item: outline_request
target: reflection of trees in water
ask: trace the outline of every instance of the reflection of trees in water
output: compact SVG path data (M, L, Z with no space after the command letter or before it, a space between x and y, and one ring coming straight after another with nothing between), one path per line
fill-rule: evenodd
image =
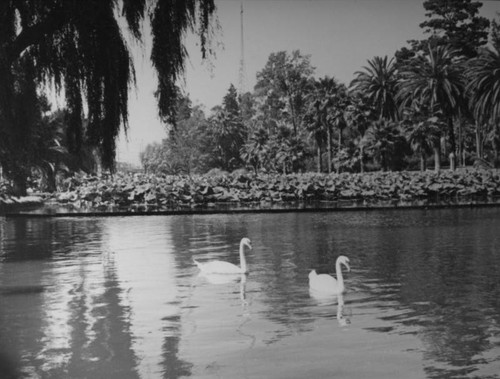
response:
M76 255L91 249L95 244L98 249L100 242L99 237L101 224L92 219L75 220L42 218L21 218L8 219L4 224L2 257L4 261L18 261L47 260L55 257L63 259L66 258L72 258Z
M130 348L131 340L127 323L129 310L120 302L122 294L112 260L103 265L104 256L100 222L92 219L79 220L47 219L20 219L7 221L1 236L4 240L3 259L3 273L0 284L0 333L3 343L8 342L19 370L29 376L78 377L94 374L101 377L104 372L110 377L134 377L135 358ZM10 292L1 294L7 285Z
M179 358L179 346L181 338L181 324L182 320L180 315L175 315L168 318L168 328L168 332L166 334L162 348L163 366L163 378L177 378L191 375L192 364Z
M69 305L72 315L70 322L71 330L71 347L72 355L68 365L68 372L75 376L102 377L137 378L138 374L135 369L137 360L132 348L132 339L130 327L130 308L122 304L124 292L120 285L113 259L106 259L102 267L103 277L98 289L89 288L92 281L96 280L97 273L92 272L88 279L84 268L81 272L80 282L74 291L74 295Z
M35 373L40 364L37 360L40 353L45 348L43 338L45 302L45 293L48 289L46 284L51 282L50 277L50 269L45 260L50 259L57 239L54 237L61 228L61 224L48 221L39 221L21 218L3 221L1 234L2 244L0 268L0 350L7 350L13 366L21 373Z
M151 228L150 220L160 227L155 233L161 233L161 239L165 244L163 254L167 254L174 261L168 264L173 267L165 268L165 275L169 275L169 268L173 273L173 277L169 277L176 289L175 299L168 299L169 314L162 314L158 307L158 315L161 328L162 339L161 352L149 352L160 356L161 373L154 374L166 378L175 378L191 376L192 363L181 358L180 345L182 339L183 313L184 302L189 298L189 279L178 273L185 273L194 264L186 244L186 238L191 235L193 227L190 221L193 216L174 216L149 219L144 224L145 229ZM162 283L158 283L157 291L161 291ZM165 264L164 260L160 262L152 262L152 264ZM174 308L174 312L170 312L170 308Z
M409 327L417 327L417 334L425 345L424 357L429 361L426 371L430 377L442 378L464 376L476 370L479 365L491 363L483 356L498 347L492 339L497 334L500 327L500 314L498 304L500 281L498 274L500 259L496 251L500 241L498 234L498 224L469 227L459 221L449 224L402 228L397 232L398 238L391 238L391 231L380 230L381 240L387 241L387 246L392 246L399 256L400 268L392 274L400 279L400 292L394 294L395 299L413 311L393 321L403 324L405 330ZM379 262L392 260L394 252L389 249L377 249L379 255L388 255ZM376 269L383 272L383 266Z

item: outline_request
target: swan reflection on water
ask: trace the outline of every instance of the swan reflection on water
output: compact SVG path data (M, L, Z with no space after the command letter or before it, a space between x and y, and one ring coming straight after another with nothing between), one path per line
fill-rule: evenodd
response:
M344 327L350 324L350 318L346 317L344 313L344 295L342 294L335 295L323 293L310 288L309 292L310 296L316 301L319 306L331 306L337 303L337 311L336 316L339 326Z
M220 285L240 282L240 298L246 306L246 286L247 274L230 274L208 273L203 271L199 271L198 277L204 279L210 284L216 285Z

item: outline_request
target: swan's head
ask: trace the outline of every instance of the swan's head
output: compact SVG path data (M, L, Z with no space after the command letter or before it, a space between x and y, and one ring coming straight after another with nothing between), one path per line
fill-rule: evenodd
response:
M252 247L250 239L245 237L244 239L243 237L240 243L240 245L244 245L248 247L250 249L252 249Z
M349 260L346 256L340 256L337 258L337 262L343 264L347 269L347 271L350 271Z

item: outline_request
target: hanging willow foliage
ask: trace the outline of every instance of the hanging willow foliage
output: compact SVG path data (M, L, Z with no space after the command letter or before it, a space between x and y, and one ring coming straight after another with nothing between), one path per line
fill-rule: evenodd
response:
M153 44L151 59L158 76L158 88L156 93L160 118L166 121L171 120L176 96L175 83L183 73L185 60L187 55L183 38L187 32L196 32L200 38L202 55L206 54L215 7L214 0L13 0L0 2L0 161L3 165L13 149L22 149L22 145L16 147L14 138L20 125L15 103L20 91L18 74L13 68L31 67L34 86L39 92L43 83L53 84L58 92L65 97L68 114L68 149L77 154L84 140L99 149L103 165L108 168L113 168L116 148L115 142L121 127L128 128L128 91L135 83L135 74L130 51L123 33L125 25L133 39L142 41L145 18L150 17ZM88 118L88 125L84 129L82 121L84 116ZM29 62L21 64L22 60Z

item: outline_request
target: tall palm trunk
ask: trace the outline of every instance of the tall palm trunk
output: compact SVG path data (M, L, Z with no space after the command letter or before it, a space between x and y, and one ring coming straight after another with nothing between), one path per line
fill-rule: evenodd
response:
M360 146L359 158L360 162L360 172L363 173L364 173L365 169L364 162L364 146L362 143Z
M437 172L439 172L441 168L440 155L440 143L439 141L433 146L434 158L434 170Z
M483 153L482 138L481 128L479 123L476 123L475 133L476 143L476 155L478 158L482 158Z
M457 155L458 165L461 167L465 167L465 161L463 152L464 148L463 147L463 121L461 116L460 116L458 121L458 142Z
M328 174L330 174L332 170L332 153L331 132L331 126L329 125L327 125L327 160L328 158L327 166Z
M420 170L421 172L425 172L426 170L426 158L424 149L421 148L420 151Z
M12 182L12 193L16 196L26 196L27 194L28 183L27 174L23 172L25 170L20 170L20 172L13 173L11 176Z
M454 118L450 117L448 119L448 129L450 141L450 151L449 155L450 167L451 171L456 169L456 142L454 130L453 119Z
M492 165L494 168L498 168L499 166L500 140L499 134L500 130L499 131L499 126L495 124L493 127L495 131L495 136L494 134L492 142L493 152L493 160Z
M46 186L45 190L50 193L53 193L57 191L56 177L56 173L55 168L53 170L50 166L46 172L46 181L45 186Z
M319 143L317 145L317 172L320 173L321 173L322 163L321 151L321 147Z

